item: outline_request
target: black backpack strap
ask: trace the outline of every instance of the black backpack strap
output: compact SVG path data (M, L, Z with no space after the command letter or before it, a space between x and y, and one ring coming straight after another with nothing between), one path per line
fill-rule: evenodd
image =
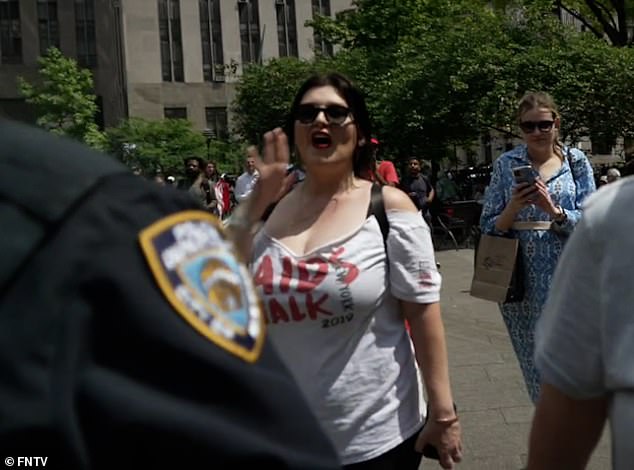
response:
M371 197L367 213L367 217L374 215L379 225L383 238L384 245L386 245L389 231L389 221L388 221L385 209L382 192L382 186L373 183L371 191Z

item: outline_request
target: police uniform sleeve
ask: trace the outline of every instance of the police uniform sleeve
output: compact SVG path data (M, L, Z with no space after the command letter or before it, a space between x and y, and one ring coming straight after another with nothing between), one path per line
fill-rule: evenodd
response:
M0 370L0 448L1 455L48 455L49 468L116 468L136 465L184 468L204 465L213 468L248 468L261 465L276 468L338 468L337 456L266 338L259 307L248 278L206 213L193 210L198 206L185 194L151 184L131 175L117 175L106 178L67 213L62 223L56 224L0 301L2 327L12 328L11 335L2 335Z

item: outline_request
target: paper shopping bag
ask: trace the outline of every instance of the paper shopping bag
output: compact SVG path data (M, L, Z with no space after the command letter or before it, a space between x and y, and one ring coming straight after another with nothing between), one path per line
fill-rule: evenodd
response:
M487 235L482 235L478 244L475 259L474 274L470 292L471 296L500 303L522 301L524 294L524 275L518 239Z

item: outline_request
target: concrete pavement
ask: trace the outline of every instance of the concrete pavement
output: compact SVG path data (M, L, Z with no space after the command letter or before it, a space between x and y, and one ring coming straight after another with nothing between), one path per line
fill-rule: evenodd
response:
M436 253L443 277L443 288L441 302L447 335L452 385L463 428L464 458L457 470L519 470L526 465L528 438L533 411L533 407L524 386L523 379L502 319L496 304L471 297L468 293L473 272L473 250L449 250ZM606 470L611 468L608 431L605 431L602 439L591 460L588 470ZM421 467L426 470L440 467L436 462L424 458Z

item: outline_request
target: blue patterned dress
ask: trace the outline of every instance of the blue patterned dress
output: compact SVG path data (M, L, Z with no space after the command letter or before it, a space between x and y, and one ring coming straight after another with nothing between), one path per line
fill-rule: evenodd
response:
M528 230L510 231L510 235L519 239L525 272L525 295L523 301L499 304L502 315L506 325L532 401L536 402L539 395L539 376L533 362L535 325L540 315L548 293L555 267L566 239L581 217L581 205L587 196L595 190L595 186L592 168L584 153L574 148L564 148L564 155L568 155L569 150L572 163L572 172L567 158L564 159L561 169L546 182L553 204L561 206L567 216L567 221L561 225L559 233L552 230ZM514 184L512 168L530 164L527 152L527 146L523 144L501 155L494 163L490 184L486 192L484 205L480 223L482 233L502 235L495 227L496 221L511 197ZM530 204L519 212L516 221L551 221L550 216L539 208Z

